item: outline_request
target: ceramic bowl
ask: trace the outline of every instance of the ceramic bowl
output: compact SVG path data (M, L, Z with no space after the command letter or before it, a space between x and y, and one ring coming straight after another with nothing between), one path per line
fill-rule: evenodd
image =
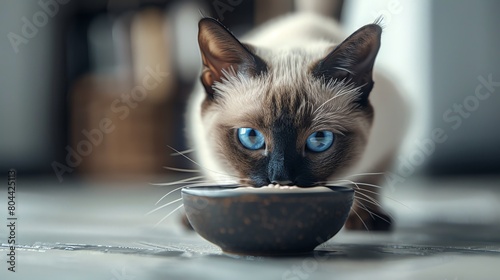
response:
M320 244L332 238L342 227L345 223L353 203L354 192L351 188L334 186L328 186L320 189L316 188L295 190L266 190L239 188L235 185L230 186L218 186L186 187L182 189L182 197L187 217L196 232L207 240L217 245L226 253L249 255L285 255L305 253L311 251Z

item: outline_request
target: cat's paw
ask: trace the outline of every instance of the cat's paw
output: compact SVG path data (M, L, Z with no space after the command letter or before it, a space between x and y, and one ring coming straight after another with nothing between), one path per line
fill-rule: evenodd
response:
M370 212L361 208L357 207L350 213L345 225L346 229L351 230L386 231L390 231L392 227L392 220L390 216L382 209L370 210Z

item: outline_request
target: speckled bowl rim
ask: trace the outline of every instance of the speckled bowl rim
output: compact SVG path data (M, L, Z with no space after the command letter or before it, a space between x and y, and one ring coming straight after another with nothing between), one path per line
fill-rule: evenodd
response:
M322 186L330 189L332 191L315 191L311 192L297 191L286 191L282 192L278 191L261 192L251 191L229 191L233 189L240 187L240 185L234 184L230 184L226 185L207 185L199 186L201 185L183 187L181 190L182 193L199 197L219 198L230 197L238 197L247 195L268 196L282 196L293 197L298 196L302 197L313 196L333 196L344 195L347 193L353 193L355 190L349 187L342 186L326 185Z

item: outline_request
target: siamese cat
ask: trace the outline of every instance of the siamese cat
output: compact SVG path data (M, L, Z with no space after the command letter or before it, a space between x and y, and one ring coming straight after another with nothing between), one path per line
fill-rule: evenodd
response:
M390 229L391 219L380 207L379 194L384 172L390 168L403 136L407 119L405 102L394 86L383 77L374 74L373 68L381 43L382 29L378 23L365 25L345 39L335 20L311 14L294 14L273 21L255 30L240 40L214 18L200 19L198 38L203 67L200 80L189 101L188 118L188 136L195 154L194 159L201 167L205 176L215 182L235 181L246 186L260 187L273 184L309 187L327 184L348 185L356 190L355 202L346 225L350 229L385 230Z

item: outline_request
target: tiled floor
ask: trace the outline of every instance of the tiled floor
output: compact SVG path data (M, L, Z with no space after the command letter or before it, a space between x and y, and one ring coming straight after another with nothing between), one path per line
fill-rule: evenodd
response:
M397 221L396 228L392 233L366 233L343 231L311 254L292 257L271 258L265 257L240 257L225 255L218 248L199 237L196 233L183 230L179 223L179 215L173 215L155 228L154 224L177 206L179 202L150 215L144 215L154 208L154 203L169 189L145 184L114 185L102 184L65 183L64 188L57 188L43 180L18 182L17 204L18 208L16 262L16 273L7 270L6 255L9 251L4 238L7 234L2 225L0 279L111 279L115 280L170 279L442 279L500 279L500 178L485 179L429 180L412 180L385 190L385 202ZM6 211L1 210L2 223L7 221ZM168 202L180 197L180 193L174 193Z

